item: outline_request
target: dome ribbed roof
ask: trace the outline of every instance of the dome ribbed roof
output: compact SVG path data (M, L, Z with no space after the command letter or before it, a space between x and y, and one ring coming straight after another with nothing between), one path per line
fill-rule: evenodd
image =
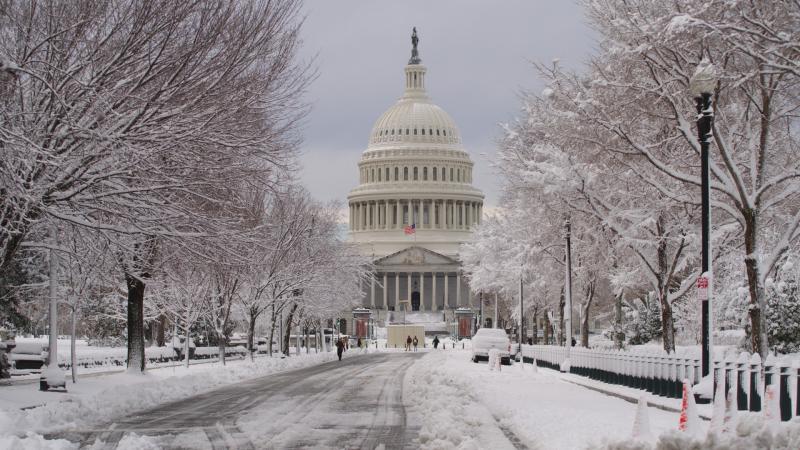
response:
M460 144L461 140L457 127L449 114L426 98L403 98L382 114L373 127L369 144L414 143Z

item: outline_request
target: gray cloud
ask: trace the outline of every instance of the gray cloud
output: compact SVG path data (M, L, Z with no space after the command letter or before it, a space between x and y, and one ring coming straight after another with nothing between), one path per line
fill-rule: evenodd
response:
M542 86L529 61L548 62L554 58L571 67L579 67L591 50L595 34L586 26L581 6L571 1L504 0L500 1L452 0L371 1L365 0L307 0L305 4L306 19L303 32L304 45L301 58L316 57L319 73L307 96L313 107L305 128L301 178L315 197L321 200L345 200L348 191L357 184L357 163L367 144L367 138L374 122L402 94L404 66L410 55L410 33L413 25L418 28L420 57L428 69L427 84L429 96L454 118L461 131L464 145L476 164L473 184L485 192L487 206L497 205L498 188L487 158L495 153L495 141L500 135L498 124L512 119L520 108L519 93L522 89L541 90Z

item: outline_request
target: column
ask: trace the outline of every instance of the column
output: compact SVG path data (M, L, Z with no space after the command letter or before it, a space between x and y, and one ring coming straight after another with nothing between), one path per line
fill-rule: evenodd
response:
M374 203L370 201L371 202L367 202L367 211L368 215L367 222L367 228L371 230L372 229L374 229L374 207Z
M461 284L460 269L456 274L456 306L459 307L461 306Z
M389 202L387 199L384 203L384 219L385 217L384 229L387 230L389 229L390 220L389 219L390 215L390 211Z
M360 231L361 227L361 207L360 203L355 204L356 212L356 219L355 221L356 225L356 229Z
M420 295L420 310L423 311L424 309L424 272L420 272L420 291L419 289Z
M445 199L440 201L439 216L440 216L439 223L439 227L440 229L444 229L446 228L445 221L445 207L446 203Z
M460 226L463 230L467 228L466 223L466 211L465 202L462 201L460 207L461 214L460 221L461 219Z
M388 311L388 274L384 271L383 278L383 308Z
M371 283L370 300L370 304L372 308L375 308L375 273L371 278Z
M407 302L405 303L405 307L408 308L410 307L411 294L412 278L412 272L408 272L407 275L407 299L406 297Z
M394 205L396 206L395 215L395 224L392 226L396 229L400 227L401 217L402 213L399 200L395 200Z
M443 308L446 308L445 309L450 306L449 303L449 275L446 271L444 274L444 297Z
M437 311L437 304L436 287L437 283L436 282L437 274L436 272L432 272L432 311Z
M395 306L395 310L397 310L399 306L399 299L400 301L399 294L399 273L395 271Z

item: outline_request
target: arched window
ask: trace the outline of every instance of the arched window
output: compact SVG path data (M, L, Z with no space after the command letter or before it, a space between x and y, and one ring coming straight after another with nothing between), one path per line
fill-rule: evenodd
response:
M450 181L453 182L454 180L454 169L452 168L450 168Z
M433 181L437 181L437 169L438 168L434 167L432 169L432 179Z
M399 167L395 167L394 176L394 181L399 181Z
M428 179L428 169L429 168L425 167L423 169L423 181L427 181Z
M441 181L445 182L446 180L446 169L447 168L443 167L441 169Z
M457 182L461 182L461 169L458 169L457 172Z
M418 169L419 168L415 167L413 169L413 180L418 180Z
M410 131L407 127L405 131L407 132L404 134L409 135L410 133Z
M408 181L408 167L404 167L404 181Z
M378 170L378 180L379 182L382 181L382 172L380 168Z
M433 135L433 130L431 129L429 129L429 135L433 136L431 135Z
M395 130L393 128L391 131L391 135L394 135L395 134Z
M423 127L421 130L421 134L424 135L425 135L425 130Z
M370 180L372 182L376 181L375 180L375 173L374 169L371 169Z
M387 166L385 169L385 180L388 181L390 180L390 170Z
M446 130L443 130L443 135L446 136L447 136L447 134Z
M439 136L440 136L440 131L438 128L436 131L436 135Z
M414 128L413 130L413 134L416 135L417 135L417 128Z

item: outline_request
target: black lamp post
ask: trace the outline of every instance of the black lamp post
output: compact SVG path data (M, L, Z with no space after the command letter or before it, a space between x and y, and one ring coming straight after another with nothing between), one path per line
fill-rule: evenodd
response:
M698 139L701 149L701 186L702 208L701 226L702 240L702 274L698 284L698 292L701 302L702 338L702 352L701 356L702 376L707 376L710 372L711 327L710 308L712 288L710 258L710 187L709 164L709 148L712 135L713 114L712 95L716 87L717 81L716 71L713 65L707 60L703 58L690 80L690 91L696 102Z
M566 330L565 336L567 359L566 357L565 371L569 371L570 361L570 352L572 344L572 287L571 264L571 222L569 217L566 217L565 222L565 306L566 311L564 323Z

